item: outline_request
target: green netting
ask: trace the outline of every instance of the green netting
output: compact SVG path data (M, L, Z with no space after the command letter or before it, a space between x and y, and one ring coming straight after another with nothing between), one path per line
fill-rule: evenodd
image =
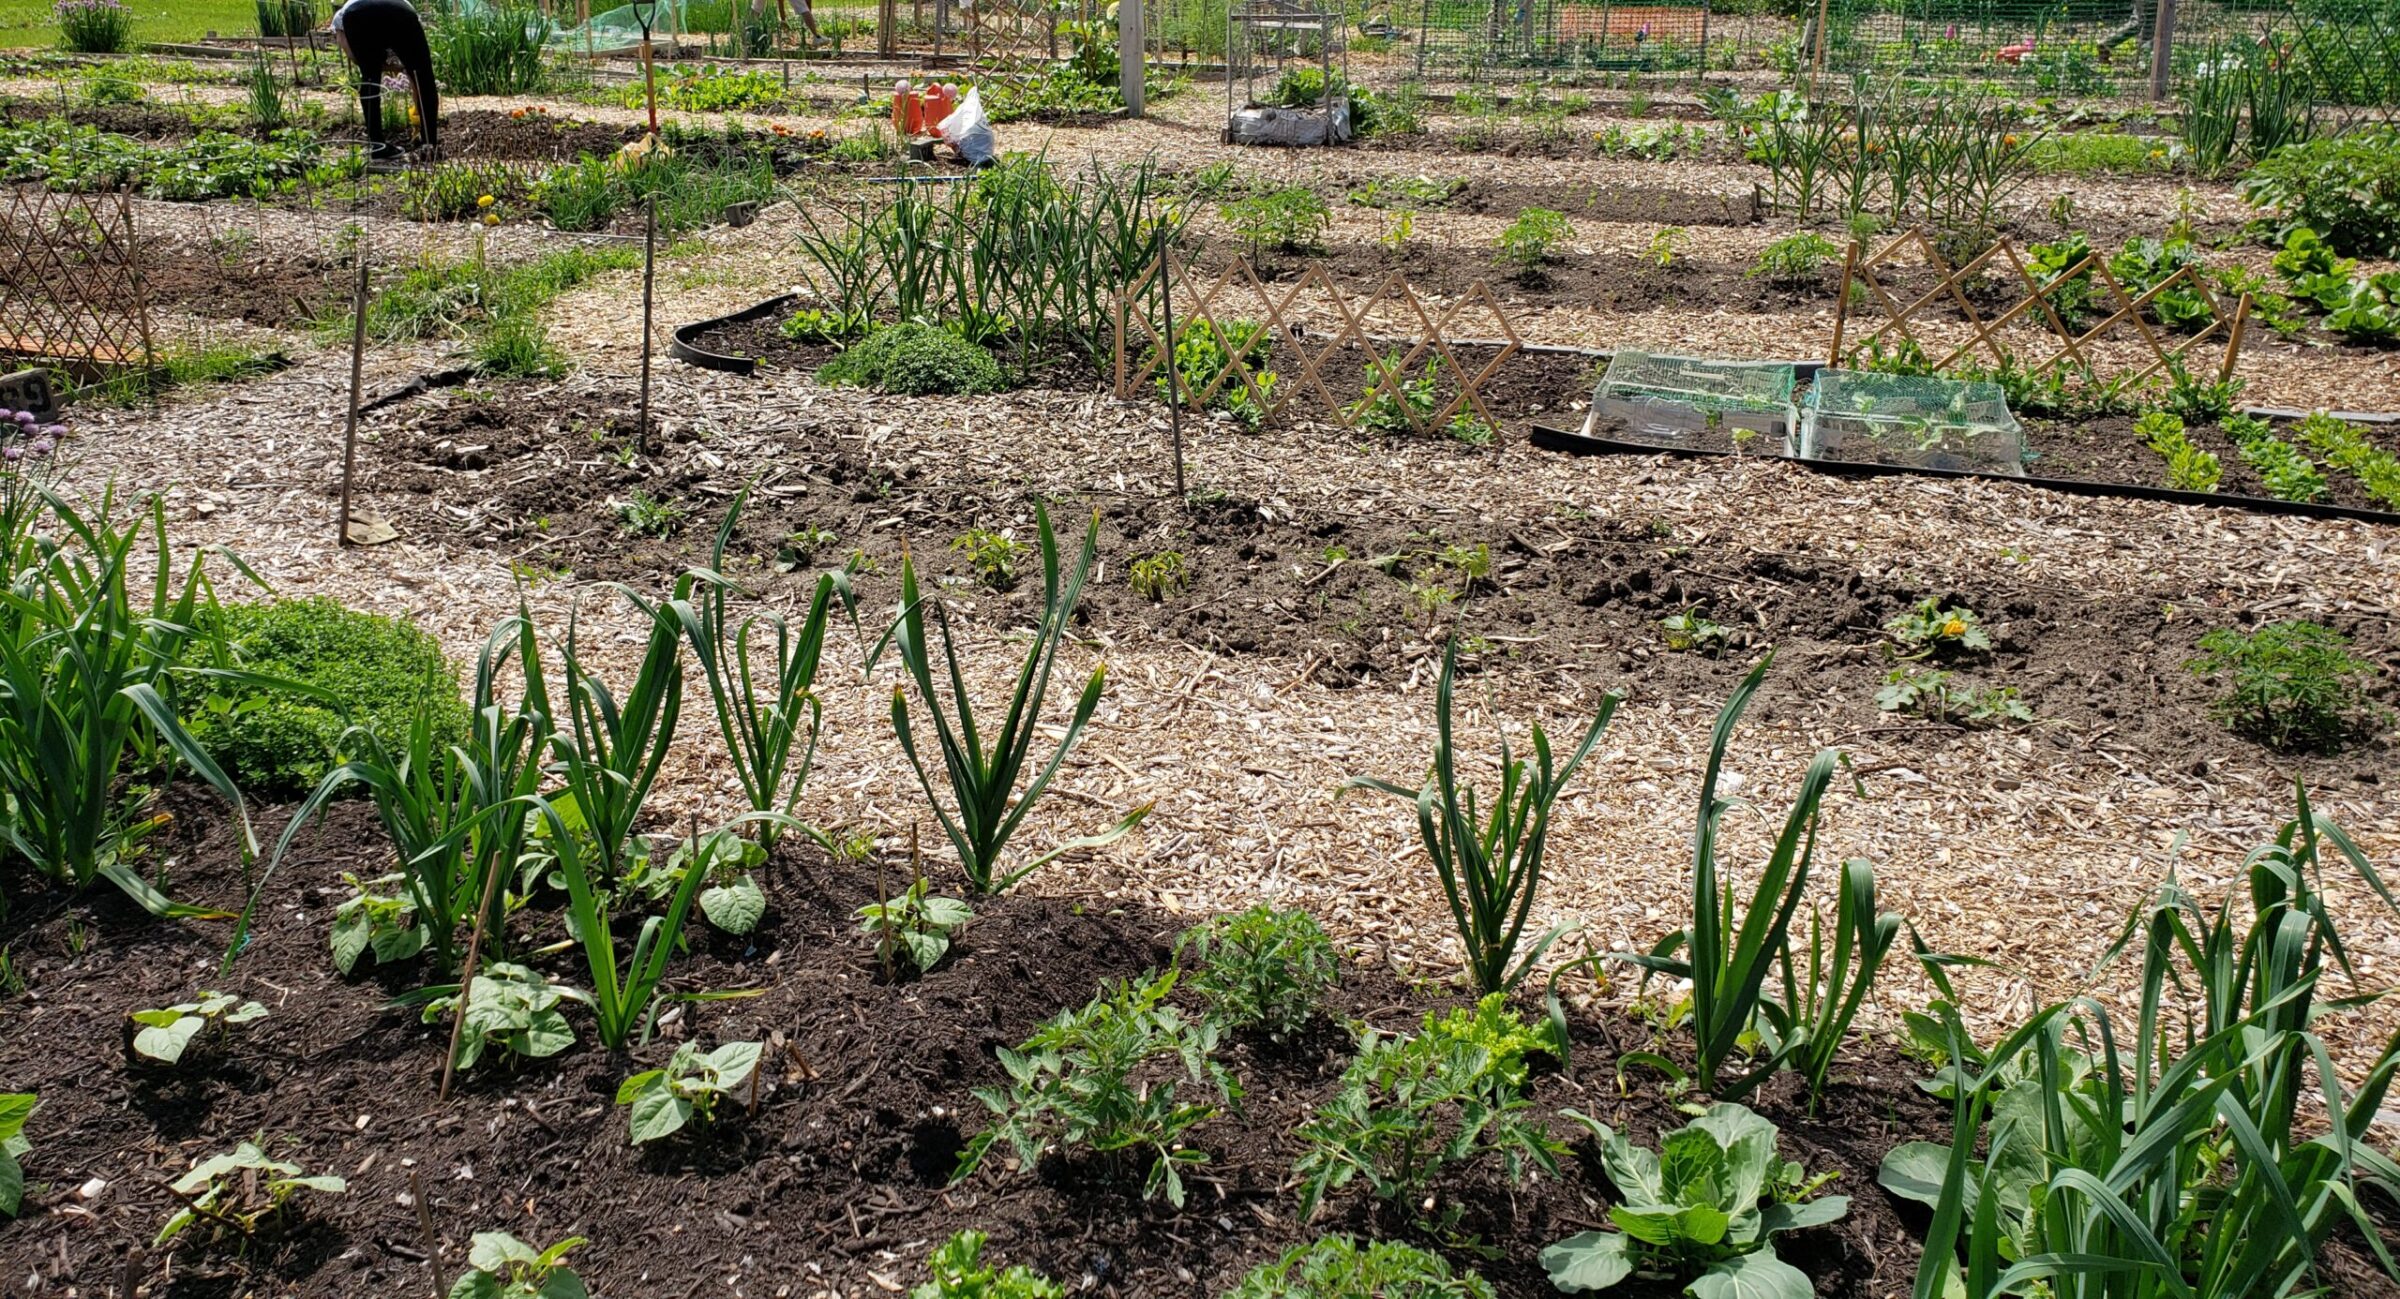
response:
M638 46L642 33L640 9L649 9L653 39L662 40L690 33L713 33L729 31L735 14L748 5L756 16L753 21L772 25L776 11L775 0L766 0L763 6L749 6L749 0L658 0L653 4L638 6L630 4L593 12L587 22L578 24L553 15L548 44L577 50L613 51ZM521 1L515 4L495 4L490 0L444 0L440 7L446 13L480 14L508 8L527 8Z
M1616 352L1594 393L1592 429L1615 436L1673 446L1697 446L1723 435L1739 444L1749 438L1732 438L1736 430L1771 437L1788 446L1796 415L1790 401L1795 379L1792 365L1675 356L1625 350Z
M1811 459L2022 475L2025 447L2023 434L1998 384L1834 369L1820 370L1804 399L1800 454Z

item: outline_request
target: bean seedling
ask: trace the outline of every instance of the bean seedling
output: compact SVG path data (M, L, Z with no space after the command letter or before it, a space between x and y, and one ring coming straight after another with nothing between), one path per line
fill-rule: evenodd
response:
M539 1251L507 1232L476 1232L471 1240L468 1271L460 1276L449 1290L447 1299L587 1299L588 1291L581 1279L563 1264L565 1254L587 1242L582 1237L570 1237Z
M748 1087L755 1094L755 1075L762 1048L759 1042L730 1042L704 1053L695 1042L680 1045L664 1068L644 1071L626 1079L617 1091L616 1104L630 1107L630 1134L632 1143L637 1145L671 1136L695 1119L705 1123L714 1122L719 1101Z
M221 1045L233 1025L251 1022L267 1016L267 1008L255 1001L245 1001L228 994L204 991L197 1001L158 1009L134 1011L129 1017L134 1029L129 1046L136 1056L170 1067L180 1061L196 1038L206 1032L209 1045Z
M232 1153L209 1157L170 1185L185 1206L170 1217L152 1243L163 1246L197 1224L210 1227L212 1239L231 1232L249 1239L302 1191L340 1195L348 1189L342 1177L308 1175L298 1165L268 1158L257 1144L244 1141Z

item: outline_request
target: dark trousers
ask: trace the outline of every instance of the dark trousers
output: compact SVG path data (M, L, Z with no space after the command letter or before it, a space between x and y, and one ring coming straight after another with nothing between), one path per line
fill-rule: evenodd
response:
M439 101L429 46L421 20L407 0L362 0L345 10L342 35L360 75L359 98L367 136L378 147L386 140L381 107L384 70L389 61L397 59L411 83L426 145L438 146Z

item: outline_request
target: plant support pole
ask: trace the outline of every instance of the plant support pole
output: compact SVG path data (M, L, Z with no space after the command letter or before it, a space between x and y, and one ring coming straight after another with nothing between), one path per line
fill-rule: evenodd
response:
M2173 34L2177 13L2177 0L2156 0L2157 8L2152 50L2151 91L2153 100L2162 100L2168 97L2171 79Z
M1182 385L1175 343L1172 313L1172 296L1173 278L1168 260L1164 221L1159 221L1155 230L1157 253L1157 275L1160 288L1166 369L1168 375L1171 440L1176 496L1183 507L1189 509L1189 496L1186 486L1181 420Z
M1144 72L1145 30L1142 0L1119 0L1118 9L1120 76L1121 95L1129 117L1138 118L1144 116Z
M637 443L647 455L652 449L650 438L650 404L652 377L655 236L656 230L656 187L654 181L647 206L645 230L642 345L639 412L636 435Z
M355 447L362 393L365 316L368 306L369 264L363 236L357 253L359 265L354 298L354 323L349 388L337 517L337 546L351 545L350 525L355 469Z

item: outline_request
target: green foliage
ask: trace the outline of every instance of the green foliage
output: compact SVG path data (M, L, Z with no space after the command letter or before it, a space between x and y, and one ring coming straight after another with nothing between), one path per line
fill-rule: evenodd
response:
M535 315L528 313L500 317L475 339L469 352L479 374L500 378L551 378L563 375L571 368L565 354L552 342L545 324Z
M2366 690L2378 673L2374 663L2351 654L2349 637L2322 625L2301 620L2268 624L2248 633L2224 627L2210 631L2199 641L2200 654L2185 665L2194 674L2225 677L2226 692L2213 705L2216 716L2233 730L2276 749L2330 751L2356 733L2371 729L2377 719Z
M1301 185L1245 197L1221 207L1222 218L1255 251L1269 246L1288 253L1316 249L1331 223L1330 208L1313 189Z
M456 221L478 217L524 190L524 182L516 169L500 163L447 162L428 168L401 172L386 183L397 196L401 214L412 220L431 222Z
M256 13L260 37L266 38L301 38L310 35L318 25L318 10L315 0L256 0Z
M1521 1091L1530 1079L1532 1058L1539 1055L1562 1060L1566 1053L1564 1030L1550 1022L1529 1023L1508 1007L1503 993L1489 992L1471 1008L1454 1008L1445 1014L1428 1013L1422 1024L1423 1035L1438 1042L1464 1044L1484 1052L1488 1060L1485 1078L1499 1092Z
M1509 1082L1502 1062L1467 1034L1429 1031L1413 1036L1388 1037L1368 1032L1334 1096L1296 1131L1303 1149L1293 1171L1301 1189L1301 1218L1312 1218L1329 1193L1361 1179L1376 1199L1411 1215L1429 1214L1434 1183L1446 1170L1490 1156L1500 1156L1512 1185L1533 1165L1555 1173L1560 1146L1551 1141L1519 1087Z
M34 1094L10 1093L0 1095L0 1214L14 1218L21 1209L25 1182L22 1161L30 1152L30 1143L23 1134L27 1121L38 1106L38 1099Z
M314 133L294 127L276 131L261 140L215 131L203 131L189 141L152 144L55 119L0 129L0 181L40 181L53 190L76 192L134 188L152 199L194 201L232 197L267 198L297 190L303 182L328 184L360 174L360 154L355 149L329 150Z
M635 1146L671 1136L696 1119L705 1124L715 1122L718 1102L753 1086L762 1047L759 1042L729 1042L705 1053L693 1042L679 1045L664 1068L645 1071L627 1078L616 1092L616 1104L630 1107L630 1139Z
M2198 447L2189 440L2183 419L2169 412L2155 411L2136 418L2134 430L2148 446L2166 459L2168 485L2181 490L2205 493L2214 493L2222 478L2222 466L2216 455Z
M714 152L689 156L655 150L637 165L625 165L617 157L588 155L550 170L526 189L526 198L563 231L604 231L614 224L620 212L631 212L638 217L644 205L655 202L658 232L669 235L716 223L731 203L769 199L775 190L773 163L768 157L748 151ZM639 265L639 248L632 250L634 264Z
M555 27L547 13L522 0L498 0L490 5L447 8L429 31L436 81L447 93L459 96L514 95L536 92L545 86L544 46Z
M1713 656L1721 651L1728 642L1730 634L1725 627L1690 609L1663 619L1659 623L1669 649L1678 652L1692 652Z
M1019 789L1067 625L1093 564L1097 549L1098 516L1091 518L1074 569L1063 578L1057 541L1045 507L1036 505L1037 532L1043 567L1043 612L1028 647L998 734L978 728L959 665L957 642L941 602L923 595L912 558L903 558L900 619L887 634L936 729L947 785L957 811L944 807L920 754L904 691L895 687L890 712L893 728L944 831L957 852L973 895L1001 892L1064 853L1102 845L1126 833L1149 813L1150 805L1142 805L1099 834L1068 841L1010 872L1000 865L1006 845L1065 760L1098 706L1105 684L1105 665L1094 667L1050 760ZM947 708L935 686L926 622L928 605L941 632L950 690Z
M1185 558L1180 551L1167 550L1136 558L1129 564L1128 583L1137 594L1155 602L1162 601L1189 588L1191 578Z
M1431 420L1440 405L1438 376L1440 365L1439 359L1429 359L1423 372L1414 379L1406 377L1402 368L1404 356L1374 357L1365 363L1361 397L1344 408L1344 415L1365 430L1389 433L1412 432Z
M1495 1299L1491 1285L1472 1273L1454 1271L1441 1256L1398 1242L1378 1240L1359 1241L1347 1236L1330 1236L1287 1250L1277 1261L1257 1267L1221 1299Z
M912 1288L908 1299L1065 1299L1065 1292L1056 1283L1027 1268L1015 1265L1002 1270L983 1261L981 1255L987 1236L971 1230L956 1233L928 1256L929 1282Z
M58 0L53 10L60 28L60 43L68 51L86 54L112 54L129 52L132 42L133 13L121 0Z
M1182 1145L1183 1134L1218 1111L1217 1103L1180 1101L1182 1082L1208 1085L1225 1104L1239 1100L1240 1084L1210 1057L1218 1038L1212 1023L1187 1021L1166 1000L1178 981L1176 971L1169 970L1142 981L1123 980L1083 1007L1067 1011L1047 1022L1016 1050L1000 1049L998 1058L1011 1079L1006 1087L977 1088L974 1095L995 1115L995 1123L966 1146L955 1179L970 1177L994 1145L1005 1141L1029 1170L1047 1149L1085 1148L1105 1158L1123 1152L1149 1155L1144 1198L1161 1195L1178 1210L1185 1204L1182 1170L1207 1162L1206 1153ZM1143 1068L1152 1061L1180 1064L1182 1077L1151 1078Z
M622 528L629 536L670 537L680 528L688 513L685 507L668 500L651 497L646 491L637 488L620 505L618 511Z
M1749 278L1763 278L1773 283L1788 284L1816 279L1827 262L1842 255L1842 248L1814 231L1804 231L1772 241L1762 252L1756 263L1746 274Z
M902 395L997 393L1009 386L999 364L986 349L939 327L911 322L878 329L818 369L816 379L824 384L864 386Z
M635 883L653 902L670 899L683 882L685 871L697 869L703 877L695 902L704 918L716 929L739 936L753 932L764 917L768 900L752 874L768 860L765 848L723 827L700 834L697 853L690 838L679 841L659 868L649 868L645 862L635 864Z
M1721 1101L1688 1125L1663 1137L1657 1154L1637 1147L1607 1124L1569 1110L1597 1139L1602 1164L1622 1199L1608 1210L1614 1230L1584 1232L1544 1249L1540 1260L1555 1286L1568 1294L1611 1288L1637 1271L1688 1281L1688 1292L1703 1299L1811 1299L1816 1288L1807 1275L1776 1257L1772 1238L1780 1232L1829 1224L1847 1215L1848 1197L1809 1198L1825 1178L1810 1180L1799 1165L1777 1157L1775 1124L1740 1105Z
M472 1069L489 1050L497 1049L524 1061L555 1055L573 1043L573 1032L559 1006L566 994L538 972L510 962L486 963L474 976L455 1063L458 1069ZM440 1023L456 1006L455 987L427 1001L420 1016L424 1023Z
M1885 623L1883 628L1895 656L1904 659L1947 659L1990 650L1992 643L1975 614L1964 606L1945 606L1938 597L1928 597Z
M272 132L289 126L289 112L274 65L263 54L252 60L243 80L246 103L251 119L261 131Z
M398 737L421 708L430 711L435 743L445 746L465 738L468 712L439 643L411 622L349 609L331 598L320 597L222 605L212 619L231 663L267 678L310 686L304 695L255 683L223 682L186 712L191 733L246 790L276 800L298 799L349 756L343 742L352 725Z
M179 1004L159 1009L132 1011L128 1018L135 1027L130 1043L131 1052L144 1059L170 1066L177 1064L197 1037L206 1032L210 1038L204 1045L220 1045L233 1025L255 1021L267 1015L266 1007L255 1001L244 1001L232 995L203 991L196 1002Z
M1347 200L1353 204L1380 209L1424 210L1441 207L1466 190L1468 182L1457 178L1438 180L1423 176L1389 178L1373 178L1348 193Z
M1198 965L1186 978L1187 986L1204 1001L1210 1021L1227 1032L1259 1027L1278 1041L1300 1031L1318 1015L1328 993L1340 984L1339 960L1330 939L1312 917L1300 910L1281 911L1262 903L1245 912L1213 918L1182 932L1175 947L1179 963L1187 952Z
M2329 466L2353 474L2367 493L2387 509L2400 511L2400 458L2370 443L2357 428L2319 410L2304 418L2294 431L2300 439L2324 459Z
M2128 296L2138 299L2149 294L2148 309L2167 329L2191 333L2217 320L2216 310L2205 289L2186 278L2167 286L2166 281L2188 268L2205 269L2205 260L2188 238L2141 238L2128 241L2107 263L2110 271Z
M2240 414L2228 416L2222 423L2223 432L2234 442L2240 458L2260 475L2270 495L2278 499L2301 502L2318 500L2325 495L2329 487L2314 463L2289 443L2274 436L2270 425L2264 420Z
M2177 360L2170 358L2168 363L2169 385L2162 404L2166 409L2189 423L2202 424L2220 420L2232 413L2246 381L2237 375L2211 381L2196 378Z
M2346 298L2325 316L2325 325L2351 342L2363 344L2386 344L2400 338L2400 271L2386 271L2363 277L2350 284Z
M1497 237L1498 259L1502 264L1514 268L1521 278L1538 277L1544 264L1552 260L1556 247L1567 239L1571 232L1565 216L1555 210L1540 208L1527 208Z
M805 343L841 343L868 333L870 322L838 311L810 308L797 311L780 326L780 332L786 338Z
M352 974L359 958L371 951L382 966L410 959L420 953L430 940L430 929L407 894L381 891L406 882L403 874L386 875L371 882L361 882L356 876L345 872L342 877L354 894L336 907L329 940L336 967L345 976Z
M2305 139L2315 131L2315 106L2310 78L2285 65L2272 46L2247 41L2213 42L2201 54L2199 65L2186 90L2179 124L2184 157L2203 175L2221 175L2238 160L2262 161L2287 146Z
M1436 742L1429 772L1420 787L1411 788L1370 777L1353 778L1344 787L1380 790L1416 804L1421 841L1437 872L1465 956L1469 977L1479 992L1495 992L1515 987L1563 931L1553 929L1519 957L1526 927L1540 885L1552 808L1610 720L1622 696L1608 693L1580 741L1563 764L1555 763L1546 733L1537 723L1532 730L1533 759L1530 767L1502 737L1499 784L1487 820L1479 816L1476 790L1458 779L1452 720L1457 643L1447 645L1435 702Z
M952 947L952 935L975 917L969 905L957 899L930 895L930 882L920 875L900 896L860 906L855 914L861 919L860 931L876 939L878 960L887 971L893 969L895 956L903 955L919 974L931 971Z
M257 1145L244 1140L233 1153L208 1157L169 1186L184 1205L167 1220L152 1245L165 1245L196 1225L206 1228L212 1240L230 1233L249 1238L271 1219L278 1217L298 1193L341 1194L348 1188L342 1177L305 1175L300 1165L271 1159Z
M1205 400L1231 412L1242 423L1252 428L1262 426L1278 382L1277 373L1263 366L1271 340L1267 326L1254 321L1236 320L1220 324L1204 317L1196 327L1181 325L1176 329L1173 376L1163 373L1153 382L1162 397L1172 401L1179 395L1170 388L1179 382L1184 400Z
M1876 701L1881 711L1913 714L1934 722L1973 727L2006 722L2031 722L2035 715L2020 701L2015 687L1987 688L1955 683L1953 675L1945 670L1903 666L1890 671L1886 685L1877 692Z
M1005 531L997 531L977 526L953 539L950 548L966 557L969 567L982 582L996 590L1004 590L1015 584L1014 566L1024 547Z
M563 1263L564 1255L587 1242L581 1237L570 1237L539 1251L507 1232L477 1232L472 1236L467 1269L450 1288L447 1299L587 1299L589 1293L581 1279Z
M731 68L713 63L694 66L670 66L660 70L656 80L657 101L661 109L703 113L759 112L782 108L788 95L780 77L762 68ZM646 88L638 78L621 87L618 103L625 108L642 108L647 105Z
M2254 167L2241 183L2242 196L2251 203L2275 211L2287 232L2303 225L2316 231L2333 251L2347 257L2400 258L2400 127L2371 126L2284 147Z

